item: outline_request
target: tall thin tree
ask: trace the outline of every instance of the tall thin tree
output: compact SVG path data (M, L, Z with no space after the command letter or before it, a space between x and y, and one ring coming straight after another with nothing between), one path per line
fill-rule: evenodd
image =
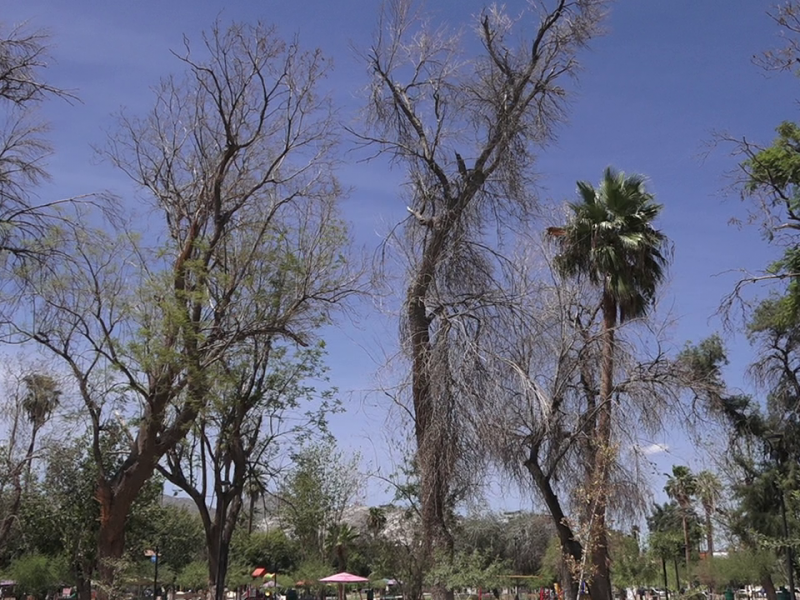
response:
M419 15L411 0L388 1L375 41L365 57L373 78L367 128L359 138L406 167L408 216L397 242L407 266L401 342L410 363L410 409L416 446L414 467L419 478L420 509L425 563L452 558L453 542L449 524L457 496L455 481L469 476L467 430L470 400L475 394L469 383L481 368L474 349L475 334L502 297L493 275L500 259L488 230L502 233L530 215L535 198L530 194L534 153L552 137L554 127L564 115L566 91L561 81L577 71L576 54L596 32L602 14L603 0L560 0L528 3L528 10L516 19L495 5L482 11L475 26L482 52L470 60L456 36ZM436 600L450 595L443 586L433 586ZM419 584L411 596L422 594Z
M685 562L688 569L690 563L691 553L691 547L689 537L688 514L691 507L691 500L696 491L696 479L687 466L675 465L672 470L673 474L668 479L664 489L668 496L677 502L680 509L682 525L684 537L684 546Z
M614 401L614 373L615 333L618 326L628 320L644 316L655 302L657 289L663 279L667 262L666 254L667 238L652 225L662 208L645 189L644 179L639 176L627 176L608 167L598 188L586 182L578 182L580 201L569 204L572 214L569 222L564 228L549 228L549 232L557 241L560 250L555 263L564 276L586 279L601 290L601 308L603 316L603 334L600 384L596 407L589 416L594 429L590 435L589 480L594 488L591 492L590 527L592 559L595 575L592 582L592 597L596 600L610 599L612 594L608 558L606 519L611 462L614 456L612 409Z
M696 495L700 502L703 508L705 517L705 530L707 541L707 550L709 558L713 558L714 550L713 517L722 492L722 485L716 474L707 470L702 470L695 477Z

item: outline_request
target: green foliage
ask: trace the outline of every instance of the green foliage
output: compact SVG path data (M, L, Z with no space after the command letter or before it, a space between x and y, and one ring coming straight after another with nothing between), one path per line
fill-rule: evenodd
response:
M296 581L313 582L318 582L319 579L329 576L331 573L331 568L329 565L318 558L311 558L305 560L300 563L294 572L293 576ZM316 584L306 586L315 589L320 589L327 586Z
M648 546L655 556L669 560L683 555L685 545L683 530L683 518L686 518L688 527L690 547L695 547L702 537L702 528L695 512L689 507L684 510L674 502L654 505L651 514L646 518L649 530Z
M755 549L742 549L730 552L727 557L717 556L712 559L700 561L695 570L695 576L701 584L720 590L728 587L736 589L748 584L761 581L765 573L771 573L775 569L776 559L773 553L767 550Z
M183 567L177 575L175 583L182 588L195 590L207 588L208 583L208 563L204 560L195 560Z
M284 524L288 527L302 549L305 559L326 560L326 543L332 528L340 525L344 511L360 484L358 473L359 457L348 458L336 448L332 441L324 441L319 443L305 446L293 457L294 467L283 482L280 491L281 502L279 515Z
M798 197L798 184L800 184L800 128L794 123L785 120L776 129L778 136L769 147L763 149L743 162L743 166L750 177L745 186L745 191L750 194L764 189L772 195L774 204L784 203L789 211L796 212L800 205L800 197Z
M613 558L613 583L616 588L621 589L640 586L645 583L653 581L657 578L659 565L650 557L642 553L637 539L633 536L614 531L609 532L610 553Z
M560 251L556 259L556 267L567 277L585 277L594 285L602 289L605 296L613 299L620 322L643 315L654 301L657 287L663 279L667 264L666 251L667 238L652 226L663 206L654 202L652 195L646 191L643 178L639 176L627 176L607 168L598 189L586 182L578 182L578 190L582 201L570 203L573 216L566 228L550 230L556 237Z
M339 572L348 571L348 562L349 556L359 540L360 533L350 525L345 523L330 525L326 533L325 546L327 555L333 558L335 569Z
M88 579L92 574L96 557L96 535L98 530L99 508L94 499L95 486L97 474L96 466L88 453L85 439L81 438L60 446L52 447L45 456L46 465L42 484L29 494L23 506L21 522L27 544L23 551L45 554L50 557L62 555L74 577L81 572Z
M559 572L562 559L562 549L558 538L552 537L546 547L541 566L538 575L545 581L548 586L560 580Z
M160 554L160 568L169 568L175 573L182 571L185 567L202 556L206 541L201 521L196 512L180 506L156 503L151 506L147 523L138 533L137 538L144 541L147 548L139 547L143 549L151 549L157 546Z
M16 582L15 588L18 593L43 598L49 593L70 579L66 568L65 561L56 559L39 554L29 554L18 558L13 561L6 572L8 578Z
M665 487L665 491L669 497L676 501L681 508L688 507L695 492L696 488L696 480L688 467L680 465L674 465L672 468L672 475L668 477L667 483Z
M476 549L471 552L457 552L452 560L440 559L435 561L435 567L427 573L427 584L433 586L443 586L448 589L479 588L489 589L506 587L509 583L508 575L510 571L509 563L498 559L490 553Z
M755 150L746 147L747 158L740 165L748 176L743 189L744 196L755 196L759 205L764 211L764 231L769 241L777 241L778 232L796 231L800 226L800 129L796 123L784 121L777 128L778 137L768 147ZM776 308L780 311L782 320L786 323L795 323L800 305L800 248L794 235L782 235L780 241L783 248L783 256L768 267L767 272L787 281L786 295Z
M292 572L298 567L301 550L297 541L290 539L281 529L274 529L267 532L254 532L242 540L231 550L237 561L252 568L259 567L267 568L271 572Z
M500 515L495 513L468 515L458 520L453 530L455 550L469 553L475 548L508 562L512 572L517 575L533 575L539 571L549 541L555 534L551 518L522 511L517 513Z
M721 373L722 367L728 364L727 353L721 338L718 334L714 334L695 345L687 344L678 355L678 363L689 373L691 381L698 381L720 388L723 384Z

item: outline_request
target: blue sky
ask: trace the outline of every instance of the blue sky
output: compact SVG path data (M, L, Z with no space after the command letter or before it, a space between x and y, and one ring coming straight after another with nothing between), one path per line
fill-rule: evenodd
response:
M772 255L754 227L733 227L728 220L745 216L743 203L725 191L735 162L725 147L707 152L715 130L768 142L780 120L796 118L797 81L787 74L767 76L750 62L753 55L779 44L776 25L765 15L770 3L756 0L621 0L611 6L606 36L596 39L581 58L584 68L574 94L568 123L561 129L558 140L541 154L537 164L543 199L571 199L577 179L597 181L606 165L646 175L659 201L665 205L661 226L676 246L664 303L679 320L672 332L675 347L720 329L715 310L738 276L730 270L762 268ZM377 18L379 0L229 0L138 0L130 3L101 0L0 0L4 23L28 21L31 28L45 27L52 33L55 63L46 75L53 84L76 91L81 103L50 102L45 108L55 152L48 164L54 180L38 192L42 200L110 189L136 202L127 180L97 158L91 146L102 145L120 107L133 114L147 110L152 102L151 85L181 67L168 50L181 48L182 34L194 39L216 19L259 20L275 24L285 38L297 34L305 47L319 46L336 66L326 82L346 121L354 119L360 106L358 91L366 82L366 69L350 48L367 46ZM347 414L333 418L333 427L344 447L360 448L368 462L388 468L390 461L384 445L386 399L372 392L384 349L391 351L396 324L361 306L358 316L329 331L331 377L350 406ZM403 175L378 163L366 164L349 159L340 176L353 192L343 205L358 244L373 252L387 228L403 216L404 203L394 194ZM464 27L481 6L473 0L430 0L428 8L457 27ZM670 452L653 455L658 473L668 470L673 463L697 464L694 451L680 436L665 440ZM750 355L744 339L733 337L730 379L737 385L746 385L741 375ZM494 506L508 508L530 505L513 494L491 500ZM382 484L372 482L363 500L376 503L387 498ZM512 0L509 7L522 6L521 0ZM654 489L664 485L656 478Z

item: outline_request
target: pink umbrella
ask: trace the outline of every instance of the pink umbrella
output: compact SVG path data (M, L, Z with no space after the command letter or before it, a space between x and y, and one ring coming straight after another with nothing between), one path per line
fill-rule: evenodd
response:
M344 600L344 584L349 583L361 583L370 581L366 578L362 577L345 572L343 572L318 580L323 583L338 583L338 592L339 600Z

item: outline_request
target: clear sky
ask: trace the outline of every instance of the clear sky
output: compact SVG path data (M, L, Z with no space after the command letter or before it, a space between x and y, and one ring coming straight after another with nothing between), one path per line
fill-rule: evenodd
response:
M606 165L646 175L659 201L665 205L661 227L675 243L675 257L664 303L679 320L672 332L675 347L720 329L714 310L736 280L735 269L760 269L772 255L754 227L732 227L728 220L745 216L743 204L725 191L728 173L736 164L725 147L706 153L714 130L768 142L780 120L796 118L797 81L787 74L767 76L751 63L752 56L778 44L777 27L765 14L771 3L758 0L621 0L612 4L605 36L596 40L581 58L584 66L567 123L561 130L558 141L542 153L537 164L544 199L571 199L578 179L597 181ZM334 61L335 69L323 85L330 89L346 120L354 120L368 72L351 48L367 46L377 18L379 0L135 0L0 0L4 24L28 21L31 28L44 27L52 32L56 63L46 74L51 83L76 92L81 103L50 102L44 110L51 123L55 152L48 164L54 180L38 192L42 200L110 189L136 202L127 180L97 158L91 146L102 145L117 110L140 113L152 106L151 85L181 67L168 50L180 48L184 34L193 40L215 20L258 20L275 24L285 38L297 34L304 47L318 46ZM397 326L364 306L355 318L328 332L331 376L348 405L348 413L333 418L333 429L345 447L361 448L368 462L388 468L390 452L384 448L386 399L372 392L383 351L391 351ZM344 205L358 244L373 252L387 228L403 216L404 205L395 192L403 174L378 163L366 164L349 159L340 176L352 192ZM474 0L430 0L429 9L459 28L482 6ZM668 470L673 463L698 464L694 451L683 439L651 440L669 445L669 451L653 457L657 474ZM750 356L745 339L734 336L730 379L737 385L747 385L741 374ZM382 484L372 483L364 500L373 503L386 499ZM491 501L497 507L530 506L513 495ZM509 0L508 7L521 6L521 0ZM656 477L653 489L660 489L664 482Z

